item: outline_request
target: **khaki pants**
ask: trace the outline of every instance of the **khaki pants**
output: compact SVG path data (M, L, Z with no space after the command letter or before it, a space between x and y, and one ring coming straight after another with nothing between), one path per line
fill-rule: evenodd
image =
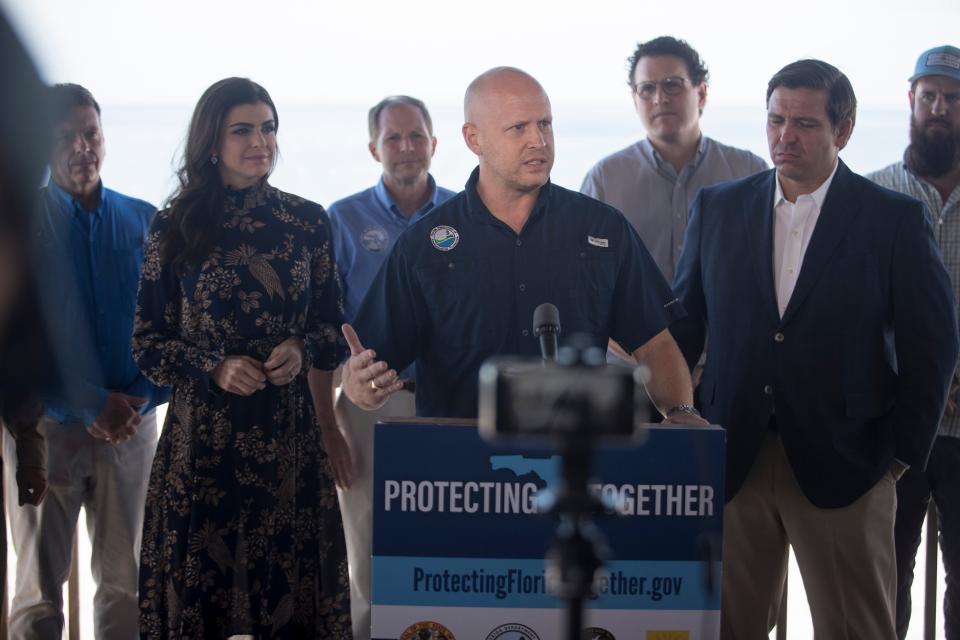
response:
M726 507L723 558L722 607L722 637L726 640L765 640L775 624L787 571L788 545L793 547L811 610L815 638L819 640L853 639L895 640L894 619L896 573L893 532L896 503L896 483L889 473L851 505L837 509L821 509L811 504L798 486L778 436L771 431L741 490Z
M123 444L113 445L93 438L78 424L62 425L45 418L39 426L47 445L48 493L39 507L17 507L16 465L6 465L4 490L14 549L17 556L16 584L9 619L10 636L19 640L47 640L61 637L64 624L62 590L69 573L72 547L80 508L86 507L87 527L92 547L91 570L97 586L93 601L93 619L96 639L123 640L138 638L138 565L146 490L157 439L156 413L152 411L144 416L136 435ZM4 438L4 458L15 460L15 440L6 432Z
M338 421L348 432L355 458L354 481L347 491L338 490L346 540L351 586L351 611L354 640L369 640L371 625L371 574L373 487L373 435L375 422L385 417L409 417L415 415L414 395L406 391L400 391L391 395L383 407L374 411L365 411L357 407L341 392L336 407Z

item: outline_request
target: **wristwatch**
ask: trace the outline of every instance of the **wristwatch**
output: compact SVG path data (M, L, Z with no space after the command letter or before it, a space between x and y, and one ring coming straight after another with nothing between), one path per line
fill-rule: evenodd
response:
M672 407L667 411L666 416L668 418L677 413L684 413L696 416L701 417L700 413L694 406L687 404L680 404Z

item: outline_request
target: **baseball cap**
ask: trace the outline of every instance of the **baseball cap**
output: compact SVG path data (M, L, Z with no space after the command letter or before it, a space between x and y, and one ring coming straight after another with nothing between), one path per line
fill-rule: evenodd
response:
M930 49L921 54L917 61L914 73L909 79L911 83L920 78L931 75L943 75L960 80L960 48L948 45Z

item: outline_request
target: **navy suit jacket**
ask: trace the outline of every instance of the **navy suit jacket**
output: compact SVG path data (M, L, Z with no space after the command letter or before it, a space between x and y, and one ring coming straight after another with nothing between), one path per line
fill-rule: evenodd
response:
M775 170L702 189L694 203L673 288L689 315L670 327L689 364L697 361L707 339L707 364L696 395L704 418L727 429L727 501L736 495L753 464L774 414L783 446L801 489L813 504L824 508L847 506L871 488L897 459L914 467L924 468L943 409L958 355L958 334L954 295L921 202L877 186L839 163L806 252L796 286L782 318L779 314L774 280L773 249Z

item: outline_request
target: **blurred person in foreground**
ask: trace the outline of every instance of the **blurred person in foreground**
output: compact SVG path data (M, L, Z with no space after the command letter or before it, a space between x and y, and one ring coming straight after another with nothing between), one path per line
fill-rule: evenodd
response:
M15 438L15 457L6 462L15 471L17 491L15 510L26 505L36 506L43 500L46 490L45 447L37 428L43 409L40 399L41 388L49 382L55 368L50 355L29 263L32 224L36 209L36 197L49 145L49 132L44 115L44 89L32 63L6 19L0 13L0 83L5 95L16 97L0 102L0 422ZM6 523L0 518L0 602L6 603ZM0 490L0 513L3 513L3 494ZM2 478L3 461L0 457L0 482Z
M882 186L904 193L924 203L953 285L955 295L960 296L960 48L941 45L922 53L909 80L910 142L902 160L867 176ZM960 639L960 414L957 410L958 375L955 371L947 403L926 469L911 466L897 484L897 515L895 529L897 564L897 590L896 619L898 638L905 639L911 615L911 589L922 526L931 496L937 508L946 587L943 606L946 640Z
M140 584L142 638L351 638L351 624L346 552L334 480L346 482L351 455L332 415L332 374L343 358L338 331L342 318L341 292L332 253L328 217L321 206L277 189L267 182L277 158L278 113L266 89L245 78L228 78L211 85L200 98L190 123L178 189L150 228L132 345L138 366L154 383L174 386L150 481L144 527Z

